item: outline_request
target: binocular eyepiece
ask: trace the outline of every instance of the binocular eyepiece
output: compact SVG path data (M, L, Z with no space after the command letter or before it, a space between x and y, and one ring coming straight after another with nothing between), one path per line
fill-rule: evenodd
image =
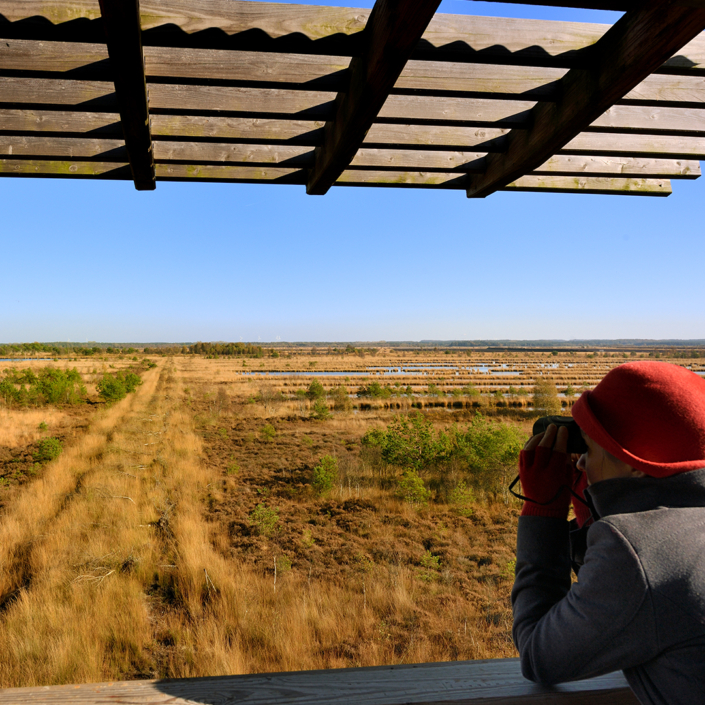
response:
M533 426L532 436L544 432L551 423L559 427L563 426L567 428L569 432L567 450L568 454L582 454L587 452L587 446L582 436L579 426L571 416L546 416L538 419Z

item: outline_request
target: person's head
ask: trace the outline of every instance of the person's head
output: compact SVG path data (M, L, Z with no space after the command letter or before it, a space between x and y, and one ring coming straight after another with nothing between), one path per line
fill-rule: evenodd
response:
M577 467L586 472L590 484L615 477L643 476L664 477L705 467L705 379L680 366L659 362L631 362L612 369L593 390L584 392L574 406L571 414L580 427L589 449L580 459Z

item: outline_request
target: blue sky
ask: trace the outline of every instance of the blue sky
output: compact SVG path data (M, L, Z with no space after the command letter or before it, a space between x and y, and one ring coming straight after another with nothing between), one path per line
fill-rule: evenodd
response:
M212 184L159 184L155 192L138 192L128 183L3 178L0 182L3 239L0 311L0 342L63 340L121 342L220 340L273 341L316 341L517 338L705 338L702 265L705 255L701 210L705 181L674 181L674 194L666 199L595 196L499 193L483 200L467 200L463 193L384 189L334 188L324 197L307 196L303 187ZM613 23L618 14L445 0L442 12ZM314 4L371 6L372 2L328 2Z

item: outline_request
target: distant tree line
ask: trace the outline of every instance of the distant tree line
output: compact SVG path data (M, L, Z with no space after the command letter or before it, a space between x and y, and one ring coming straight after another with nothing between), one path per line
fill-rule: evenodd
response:
M133 354L138 351L133 347L111 346L86 346L78 344L64 343L35 343L26 343L6 344L0 345L0 357L19 355L47 354L53 357L64 356L68 355L73 356L79 355L86 356L104 354L115 354L126 353Z

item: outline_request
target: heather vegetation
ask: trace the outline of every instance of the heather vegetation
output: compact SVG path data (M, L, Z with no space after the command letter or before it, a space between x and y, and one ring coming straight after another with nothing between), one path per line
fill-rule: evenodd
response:
M291 346L273 354L179 351L154 363L126 360L122 351L57 363L20 363L1 376L0 417L0 687L140 678L180 677L514 656L509 599L513 575L515 530L520 504L505 491L516 471L516 458L537 414L558 409L567 414L578 394L624 358L589 353L478 353L452 349L426 352L378 350L372 366L366 349L313 351ZM427 368L402 373L411 364Z

